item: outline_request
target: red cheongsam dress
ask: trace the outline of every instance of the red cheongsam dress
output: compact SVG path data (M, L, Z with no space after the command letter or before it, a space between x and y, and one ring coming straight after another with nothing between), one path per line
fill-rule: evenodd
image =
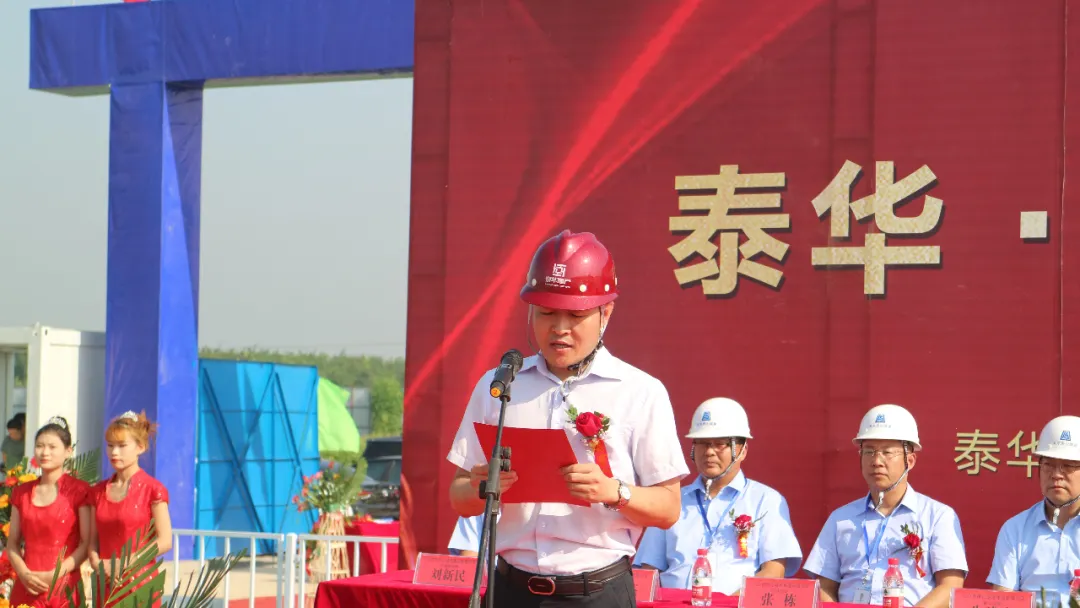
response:
M168 493L166 488L157 480L141 469L130 480L128 492L124 499L115 502L109 499L107 488L112 478L98 483L93 489L91 497L91 504L95 509L99 557L106 563L115 555L119 562L124 545L145 529L152 517L151 506L161 502L168 503ZM136 554L143 546L133 546L132 555ZM142 542L157 540L156 536L148 539L144 535ZM157 560L146 569L156 568ZM160 608L160 601L154 603L154 608Z
M17 486L13 491L11 503L19 510L21 536L24 546L22 555L28 569L32 571L49 573L47 583L51 582L51 577L62 548L66 559L78 548L81 541L78 508L87 505L90 485L64 473L57 482L57 498L49 506L35 506L32 501L33 492L40 482L35 481ZM16 581L10 600L10 606L28 605L34 607L58 607L67 606L67 588L75 589L81 572L77 568L65 577L64 585L58 586L50 600L46 601L47 592L40 595L31 595L21 582Z

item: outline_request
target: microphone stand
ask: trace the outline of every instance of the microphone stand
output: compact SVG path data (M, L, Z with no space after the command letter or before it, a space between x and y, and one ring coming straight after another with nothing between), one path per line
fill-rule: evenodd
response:
M494 448L489 463L487 480L480 483L479 490L480 497L486 499L476 570L469 602L469 608L480 608L480 587L486 570L487 586L485 604L487 608L494 608L494 579L496 559L496 524L500 509L501 491L499 476L501 472L509 472L511 468L511 448L502 448L502 436L507 405L510 400L510 387L508 383L505 390L500 396L500 410Z

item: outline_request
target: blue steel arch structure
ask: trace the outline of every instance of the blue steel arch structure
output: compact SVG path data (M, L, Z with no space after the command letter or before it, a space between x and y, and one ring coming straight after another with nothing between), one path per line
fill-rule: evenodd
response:
M110 104L105 421L128 410L143 410L161 425L162 432L143 465L170 489L172 524L178 528L193 528L195 509L195 441L199 367L198 358L199 227L203 92L206 87L342 80L408 75L413 69L414 7L412 0L163 0L159 1L31 10L30 88L70 95L110 94Z

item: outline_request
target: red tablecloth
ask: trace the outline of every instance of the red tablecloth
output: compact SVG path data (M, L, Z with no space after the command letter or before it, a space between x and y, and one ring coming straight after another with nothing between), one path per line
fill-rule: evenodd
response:
M315 601L315 608L466 608L471 589L454 588L412 584L413 571L409 570L392 572L326 582L319 584ZM660 589L658 602L638 602L638 606L650 606L660 608L690 606L690 594L689 590ZM719 608L735 608L738 604L738 598L714 594L712 605ZM833 608L856 608L856 605L834 604L822 604Z
M399 522L390 523L373 523L345 524L345 534L351 536L386 537L399 538ZM359 551L360 557L359 575L379 573L381 549L379 543L361 543ZM387 544L387 566L388 572L398 570L398 544ZM353 572L354 562L354 545L350 544L348 548L349 572Z

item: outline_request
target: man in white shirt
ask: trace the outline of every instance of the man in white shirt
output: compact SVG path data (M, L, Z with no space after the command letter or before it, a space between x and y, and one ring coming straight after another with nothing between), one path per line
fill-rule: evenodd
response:
M513 384L512 399L506 410L506 427L564 429L579 462L560 471L571 495L592 504L588 508L560 503L503 503L498 527L496 553L500 556L492 589L499 605L520 607L539 606L551 596L558 596L559 605L632 608L636 605L629 561L645 527L668 528L679 519L680 481L689 472L683 459L668 393L660 381L616 358L604 347L602 338L611 318L618 293L614 263L607 249L591 234L565 231L541 244L534 257L520 298L529 305L529 337L540 353L526 359ZM459 468L449 490L456 513L467 518L482 513L485 505L477 490L486 477L489 455L483 452L472 423L497 424L501 404L488 393L494 369L478 381L447 459ZM499 476L504 495L512 496L517 474L512 471ZM600 442L589 450L589 439Z
M748 440L752 438L746 412L738 402L725 398L713 398L702 403L694 413L688 438L693 440L690 455L699 472L698 480L682 489L682 511L679 521L669 529L648 528L640 544L634 564L661 570L661 587L690 589L692 571L699 547L707 549L713 574L713 591L733 596L740 591L744 577L779 578L795 576L801 562L802 554L790 522L787 502L780 493L768 486L746 478L741 469L748 452ZM745 532L745 545L740 539L741 534L734 522L740 517L746 517L753 525Z

